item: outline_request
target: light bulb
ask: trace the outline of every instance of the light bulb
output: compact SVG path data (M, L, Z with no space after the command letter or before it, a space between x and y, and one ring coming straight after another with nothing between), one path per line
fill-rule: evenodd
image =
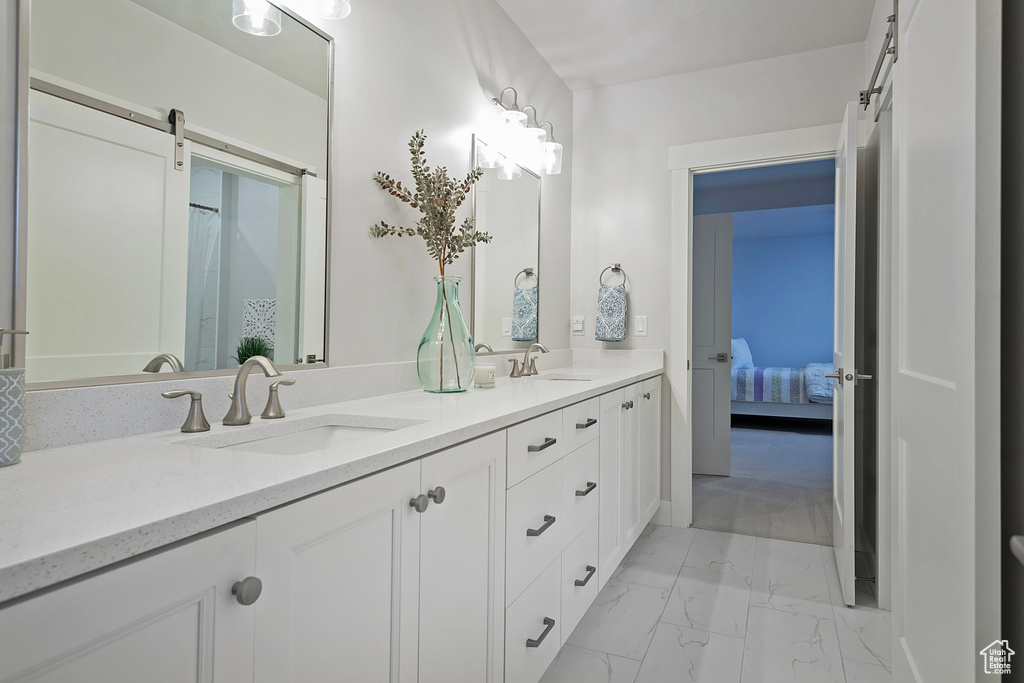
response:
M265 0L233 0L232 22L237 28L253 35L267 37L276 35L281 32L282 12Z
M329 20L339 20L348 16L351 12L351 4L346 0L320 0L319 5L319 13L321 18Z
M477 149L477 165L482 168L492 169L501 166L502 160L502 155L493 148L485 145L480 145Z
M502 163L501 168L498 173L498 179L511 180L521 177L522 172L518 164L511 160L512 159L505 158Z
M543 148L540 165L540 171L546 175L556 175L561 173L563 146L559 143L551 141L543 143Z

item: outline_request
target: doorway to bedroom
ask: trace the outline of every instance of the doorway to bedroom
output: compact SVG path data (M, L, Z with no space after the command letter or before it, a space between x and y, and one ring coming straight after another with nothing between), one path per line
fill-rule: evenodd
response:
M832 372L834 309L835 159L819 160L694 175L693 184L693 393L695 426L693 444L693 527L826 546L832 545L833 503L832 380L825 376ZM724 339L730 339L730 353L722 354Z

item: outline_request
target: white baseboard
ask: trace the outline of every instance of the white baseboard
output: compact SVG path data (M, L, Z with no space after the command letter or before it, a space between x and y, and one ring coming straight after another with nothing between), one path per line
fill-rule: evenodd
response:
M653 524L669 526L671 525L671 501L667 501L663 500L654 515L651 521Z

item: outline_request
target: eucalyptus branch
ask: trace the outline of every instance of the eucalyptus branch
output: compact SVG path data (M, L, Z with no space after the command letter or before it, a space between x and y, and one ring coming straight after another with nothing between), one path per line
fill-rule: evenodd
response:
M490 243L492 237L485 232L477 231L473 218L466 218L461 225L457 224L456 212L462 206L473 186L483 175L482 169L476 167L461 181L449 177L446 167L432 168L426 165L424 148L426 136L422 130L415 132L410 141L411 173L416 189L409 188L380 171L372 177L379 187L397 199L419 210L422 215L413 228L392 226L382 221L372 227L370 232L373 237L404 236L418 235L424 239L429 257L438 262L441 274L444 275L444 267L454 262L465 250L478 244Z

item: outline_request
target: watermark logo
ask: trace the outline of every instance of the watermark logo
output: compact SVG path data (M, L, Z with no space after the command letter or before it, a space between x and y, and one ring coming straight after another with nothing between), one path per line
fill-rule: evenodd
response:
M1011 674L1011 666L1010 659L1016 653L1010 648L1007 640L996 640L979 652L983 658L984 674Z

